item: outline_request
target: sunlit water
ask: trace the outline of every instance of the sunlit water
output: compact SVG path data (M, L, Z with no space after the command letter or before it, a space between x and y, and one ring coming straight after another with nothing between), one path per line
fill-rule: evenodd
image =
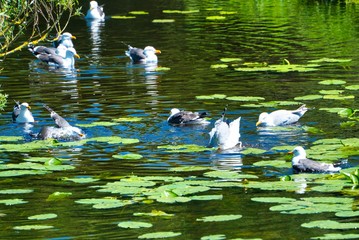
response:
M195 176L201 177L204 172L174 173L167 170L172 166L209 166L215 169L227 169L256 175L264 180L275 179L291 173L290 169L270 167L253 167L253 163L262 160L284 159L283 154L269 151L273 146L288 145L310 147L312 142L319 139L337 137L341 138L356 137L358 129L340 129L340 117L317 109L324 107L358 107L355 100L335 101L314 101L307 104L312 108L297 125L280 132L255 127L259 113L275 109L240 107L247 102L220 100L197 100L198 95L223 94L230 96L260 96L269 101L293 101L294 97L317 93L321 89L333 89L316 83L321 80L340 79L352 84L358 83L358 11L355 5L336 5L314 4L293 0L273 4L268 1L242 1L218 2L178 1L103 1L108 18L101 22L87 22L81 18L74 18L66 30L78 37L73 43L81 57L76 63L76 71L54 70L40 64L26 51L9 56L1 65L3 69L0 80L3 91L9 95L9 103L0 120L0 136L24 136L25 141L30 141L29 132L37 132L45 125L53 125L52 119L42 105L47 104L73 124L109 121L121 117L142 117L142 122L127 122L109 127L90 127L84 129L88 137L113 136L139 139L140 143L120 146L103 143L92 143L78 147L58 148L27 153L1 153L1 160L7 163L18 163L25 158L37 156L66 158L76 169L69 171L62 171L44 175L25 176L0 179L2 189L21 188L35 189L32 194L0 195L0 199L21 198L29 203L10 206L0 205L2 238L39 239L135 239L141 234L159 231L181 232L179 239L199 239L206 235L223 234L228 238L303 239L322 235L328 231L302 228L303 219L297 215L288 215L269 211L270 204L260 204L250 200L257 196L287 196L291 197L336 195L325 193L297 193L236 188L214 189L207 194L224 194L221 201L193 201L188 203L168 204L159 203L131 205L116 209L98 210L73 202L77 199L113 196L96 192L90 185L102 185L120 176L175 175L186 177ZM195 153L168 153L156 147L163 145L194 144L207 147L209 140L209 132L228 103L227 118L234 119L241 115L241 139L244 146L264 149L270 152L263 155L219 154L214 151ZM242 58L244 62L266 62L272 64L281 64L285 58L292 63L305 64L309 61L326 57L353 59L349 64L324 64L318 71L299 73L240 72L233 69L212 69L211 65L221 63L220 58ZM212 119L209 126L181 127L170 126L165 122L172 107L194 111L207 111ZM133 65L125 55L127 44L142 48L150 44L161 50L158 66L171 69L157 72L153 66ZM171 218L148 218L155 225L150 229L120 229L116 224L121 221L142 221L133 217L134 212L148 212L154 209L176 214ZM30 102L36 123L28 126L11 123L12 99ZM16 231L12 227L30 224L42 224L41 220L28 222L27 216L52 212L59 216L45 223L56 227L48 230ZM205 223L195 221L200 217L221 214L240 214L244 217L238 221ZM101 178L94 184L81 184L62 181L63 177L87 177ZM55 191L72 193L71 198L56 202L46 202L47 197ZM138 160L115 160L112 155L126 152L142 154L143 158ZM115 19L110 16L131 15L128 11L145 11L150 14L136 15L136 19ZM332 214L305 215L305 221L334 218ZM178 10L200 10L190 14L164 14L161 10ZM323 134L310 134L303 130L303 126L316 127L323 130ZM218 16L221 10L236 13L224 14L225 20L206 20L206 16ZM175 19L174 23L152 23L153 19ZM359 158L350 158L349 163L356 166ZM350 93L358 97L357 90Z

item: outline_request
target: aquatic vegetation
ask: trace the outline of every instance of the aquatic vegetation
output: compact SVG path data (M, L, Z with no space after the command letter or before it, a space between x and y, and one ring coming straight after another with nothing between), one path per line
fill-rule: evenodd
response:
M346 81L342 80L333 79L331 80L326 80L318 82L318 84L327 85L342 85L346 84Z
M185 144L181 145L165 145L156 147L159 149L163 149L165 151L173 153L193 152L211 151L214 149L212 148L208 148L206 147L193 144Z
M153 19L152 22L155 23L171 23L175 22L175 19Z
M177 232L152 232L154 233L149 233L138 236L139 239L151 239L168 238L180 236L183 233Z
M41 214L30 216L27 218L30 220L44 220L57 218L57 214L52 213L48 213L46 214Z
M12 228L15 230L41 230L54 228L53 226L49 225L25 225L21 226L16 226Z
M211 95L206 95L196 96L196 99L200 100L204 100L219 99L224 99L228 96L224 94L213 94Z
M198 10L162 10L163 13L170 14L190 14L197 13L200 11Z
M329 220L316 220L318 221L313 221L306 223L304 223L300 226L307 228L312 228L331 229L336 229L340 230L351 229L355 229L359 228L359 223L353 223L355 222L347 223L342 223L337 221Z
M219 21L224 20L227 18L224 16L208 16L207 15L206 20L215 21Z
M122 222L118 223L118 227L125 228L149 228L153 226L151 223L144 222L128 221L124 221L126 222Z
M196 219L196 221L209 222L216 222L229 221L236 220L242 218L242 215L237 214L230 214L228 215L221 215L207 216L200 218Z

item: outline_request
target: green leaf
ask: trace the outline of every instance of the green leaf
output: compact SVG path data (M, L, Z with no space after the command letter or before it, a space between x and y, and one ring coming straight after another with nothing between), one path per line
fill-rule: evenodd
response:
M324 94L323 99L336 100L344 100L353 99L356 97L353 95L345 95L347 96L339 95L325 95Z
M221 58L220 61L223 62L227 62L225 63L230 62L236 62L243 61L243 59L241 58Z
M250 96L231 96L233 97L228 97L225 99L232 101L246 101L244 102L251 101L255 101L264 100L266 99L262 97Z
M293 198L281 197L255 197L251 198L251 200L256 202L271 203L291 203L296 201L297 200Z
M99 122L94 122L87 124L78 124L76 125L83 128L96 127L101 126L105 127L116 126L114 125L119 125L119 123L115 122L111 122L97 121Z
M344 92L344 90L320 90L319 93L325 95L338 95Z
M214 200L221 200L223 199L223 195L199 195L197 196L191 196L190 198L193 200L205 201Z
M218 234L214 235L209 235L201 237L200 240L221 240L226 239L226 235L222 234Z
M359 234L344 234L336 233L332 233L330 234L325 234L322 236L318 236L310 238L311 239L330 240L334 240L345 239L359 239Z
M307 95L303 96L299 96L294 98L294 100L299 101L312 100L316 100L321 99L324 97L321 95Z
M118 225L118 227L125 228L149 228L153 226L151 223L142 222L130 221L123 221L125 222L120 222Z
M175 22L175 19L153 19L152 22L155 23L171 23Z
M359 211L355 211L349 210L351 211L342 211L336 212L335 216L336 215L338 217L358 217L359 215Z
M169 238L179 236L182 234L179 232L152 232L154 233L149 233L138 236L139 239L152 239L165 238Z
M359 84L357 85L350 85L345 87L345 89L350 90L355 90L353 91L358 90L359 90Z
M66 177L62 178L62 180L67 181L71 181L75 183L90 183L95 182L101 180L99 179L98 179L90 177L83 177L69 178Z
M284 160L263 160L265 161L261 161L253 163L254 166L262 167L266 166L270 166L280 168L289 168L291 167L291 163Z
M160 217L171 217L175 215L173 214L169 214L163 211L157 210L152 210L151 212L147 213L133 213L134 216L143 216Z
M228 68L228 65L226 64L213 64L209 67L213 69Z
M57 214L51 213L47 213L49 214L42 214L30 216L27 218L30 220L45 220L50 219L57 218Z
M138 15L148 15L149 13L145 11L130 11L129 14Z
M253 179L254 178L259 178L255 175L247 174L240 174L237 172L224 170L221 170L217 171L212 171L204 173L204 176L213 178L230 179L238 179L249 178Z
M0 204L11 205L23 204L28 202L29 201L25 201L22 199L2 199L4 200L0 200Z
M262 154L266 152L266 150L255 148L246 148L240 152L241 154L248 155Z
M301 224L302 227L309 228L313 228L332 229L342 230L349 229L358 229L359 227L359 223L349 222L351 223L345 223L329 220L316 220L318 221L314 221L306 223Z
M197 13L200 11L198 10L162 10L163 13L170 14L188 14Z
M0 190L0 194L18 194L31 193L35 190L29 189L3 189L5 190Z
M111 16L112 19L134 19L137 17L135 16L123 16L119 15L117 16Z
M23 139L23 137L17 136L0 136L0 142L15 142L22 141Z
M207 15L206 20L215 21L221 20L225 20L227 18L224 16L208 16Z
M65 199L72 195L72 193L70 192L55 192L51 194L50 194L46 200L47 201L57 201Z
M128 159L135 160L143 158L143 156L139 154L129 153L128 154L116 155L112 155L113 158L120 159Z
M167 152L175 153L192 152L196 152L209 151L213 150L213 149L202 146L197 145L193 144L185 144L181 145L166 145L156 147L159 149L163 149Z
M24 225L22 226L16 226L12 229L17 230L40 230L49 229L53 228L53 226L47 225Z
M242 218L242 215L239 215L231 214L229 215L220 215L208 216L200 218L197 218L196 221L210 222L214 222L229 221L236 220Z
M318 84L327 85L342 85L346 84L346 81L342 80L338 80L335 79L331 80L326 80L318 82Z
M345 59L329 58L320 58L322 59L312 60L311 60L307 62L316 63L320 63L324 62L329 63L343 63L350 62L353 60L351 59Z
M182 172L199 171L204 171L210 169L209 167L197 166L182 166L180 167L173 167L169 169L171 171L178 172Z

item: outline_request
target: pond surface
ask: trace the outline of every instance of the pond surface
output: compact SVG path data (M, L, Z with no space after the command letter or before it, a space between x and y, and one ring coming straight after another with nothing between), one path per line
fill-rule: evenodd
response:
M337 236L358 238L358 193L350 180L339 174L292 174L290 159L286 152L299 144L309 150L308 155L327 161L347 159L347 168L358 166L358 118L340 117L333 108L358 109L359 9L355 4L322 4L317 2L296 0L286 1L142 1L138 0L116 1L103 0L107 17L105 22L87 22L82 18L73 18L66 30L78 37L73 43L81 57L76 63L76 71L54 70L40 64L26 50L8 57L1 65L0 85L9 96L9 104L0 119L0 136L12 136L21 138L1 138L0 157L2 164L0 175L0 214L3 239L123 239L154 238L151 233L162 232L172 239L314 239ZM227 104L229 121L241 116L241 140L247 152L232 154L224 154L208 147L209 132ZM52 119L41 104L47 104L74 125L80 126L86 133L87 141L58 143L42 141L34 147L28 132L37 132L43 125L53 125ZM295 109L305 102L310 109L296 125L282 129L256 128L255 124L261 112L279 109ZM208 111L210 125L186 127L170 126L166 122L170 109L174 107L192 111ZM132 65L124 53L127 44L142 48L150 44L161 51L158 66ZM12 100L29 102L37 122L31 126L11 123ZM334 227L308 227L304 225L318 220L338 222ZM139 229L127 228L118 224L129 221L144 222ZM257 101L235 101L230 98L236 96L262 97ZM287 202L300 201L297 205L277 210L271 208ZM312 211L293 213L299 206L308 206ZM205 219L215 215L229 215L229 219ZM340 217L339 213L353 211L354 217ZM318 140L331 139L331 143L322 145ZM339 223L357 224L353 227L345 225L340 230ZM275 69L259 69L268 66L282 65ZM53 164L54 158L62 160L60 165ZM289 181L279 180L286 175ZM310 101L308 95L315 95Z

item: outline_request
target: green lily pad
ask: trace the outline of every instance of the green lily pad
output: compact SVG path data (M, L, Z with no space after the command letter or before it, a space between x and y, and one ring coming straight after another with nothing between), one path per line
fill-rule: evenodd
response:
M303 101L308 100L306 101L312 100L316 100L321 99L324 97L321 95L306 95L304 96L299 96L294 98L294 100L301 101Z
M168 67L157 66L159 67L156 67L155 71L157 72L164 71L168 71L172 69Z
M40 175L50 173L50 171L40 170L8 170L6 171L0 171L0 177L13 177L27 175Z
M117 16L111 16L112 19L134 19L137 17L135 16L127 16L119 15Z
M0 136L0 142L15 142L22 141L23 139L23 137L17 136Z
M223 195L199 195L197 196L191 196L190 198L193 200L205 201L214 200L221 200L223 199Z
M271 203L291 203L296 201L297 200L293 198L281 197L255 197L251 198L251 200L256 202Z
M280 168L287 168L291 167L291 163L287 162L284 160L263 160L265 161L261 161L253 163L254 166L262 167L266 166L270 166Z
M143 158L144 157L140 154L130 153L126 154L118 155L112 155L113 158L120 159L126 159L135 160Z
M336 215L338 217L358 217L359 215L359 211L355 211L349 210L351 211L344 211L336 212L335 216Z
M318 82L318 84L327 85L342 85L346 84L346 81L342 80L338 80L335 79L331 80L326 80Z
M241 151L241 154L247 155L251 155L262 154L266 152L266 150L259 149L257 148L245 148L245 149Z
M172 14L188 14L197 13L200 11L198 10L162 10L163 13Z
M236 62L243 61L243 59L241 58L221 58L220 61L223 62L227 62L225 63L232 62Z
M0 200L0 204L10 205L14 205L27 203L27 201L25 201L22 199L2 199L4 200Z
M83 177L69 178L65 177L61 179L65 181L70 181L76 183L90 183L95 182L101 180L99 179L98 179L90 177Z
M269 71L278 72L282 73L295 71L298 72L304 72L315 71L319 70L316 68L320 65L314 64L301 65L299 64L284 64L282 65L275 65L259 66L255 66L245 67L235 68L236 71L253 72ZM249 66L248 63L247 66Z
M345 59L329 58L320 58L322 59L312 60L311 60L307 62L316 63L320 63L324 62L329 63L343 63L350 62L353 60L351 59Z
M323 99L334 100L344 100L353 99L356 97L353 95L344 95L346 96L340 95L325 95L324 94Z
M337 113L341 111L346 109L347 108L342 108L335 107L331 108L321 108L318 110L325 111L332 113Z
M207 15L206 20L216 21L220 20L224 20L227 18L224 16L208 16Z
M319 93L325 95L338 95L344 92L344 90L320 90Z
M95 141L99 142L103 142L111 144L132 144L137 143L140 141L137 139L127 138L123 138L116 136L108 136L104 137L100 137L90 138L85 141L88 142Z
M155 23L171 23L175 22L175 19L153 19L152 22Z
M200 171L204 171L209 169L209 167L197 166L182 166L180 167L174 167L169 169L170 171L179 172L183 172Z
M5 190L0 190L0 194L18 194L31 193L35 190L29 189L3 189Z
M359 234L344 234L336 233L332 233L330 234L325 234L322 236L318 236L310 238L311 239L316 239L327 240L331 240L348 239L357 239L359 238Z
M148 15L149 13L150 12L142 11L130 11L129 14L138 15Z
M70 192L55 192L51 194L50 194L46 200L47 201L57 201L65 199L72 195L72 193Z
M42 214L30 216L27 218L30 220L44 220L57 218L57 214L51 213L47 213L49 214Z
M200 218L197 218L196 221L209 222L216 222L229 221L236 220L242 218L242 215L239 215L231 214L229 215L220 215L208 216Z
M234 96L230 97L226 97L227 100L234 101L245 101L243 102L252 101L257 101L264 100L266 99L262 97L252 96Z
M353 91L358 90L359 90L359 84L357 85L350 85L345 87L345 89L350 90L355 90Z
M83 204L89 204L93 205L93 208L98 209L108 209L122 207L131 204L135 203L134 202L129 200L120 200L113 198L91 198L89 199L82 199L75 201L76 203Z
M218 234L214 235L209 235L201 237L200 240L221 240L226 239L226 235L222 234Z
M254 178L259 178L255 175L247 174L240 174L236 172L232 171L222 170L218 170L220 171L212 171L204 173L204 176L213 178L230 179L240 179L249 178L253 179Z
M167 152L175 153L192 152L196 152L209 151L213 150L212 148L208 148L206 147L193 144L185 144L181 145L166 145L156 147L159 149L163 149Z
M25 225L21 226L16 226L12 229L17 230L41 230L54 228L53 226L47 225Z
M132 215L137 216L143 216L160 217L170 217L174 216L174 214L170 214L163 211L157 210L152 210L151 212L147 213L135 213Z
M196 96L196 99L201 100L206 100L219 99L223 99L227 97L225 94L214 94L210 95L206 95Z
M359 227L359 223L349 222L351 223L344 223L331 220L316 220L318 221L307 222L309 223L304 223L300 226L307 228L312 228L331 229L343 230L348 229L358 229Z
M213 69L227 68L230 67L226 64L213 64L209 67Z
M138 236L139 239L152 239L167 238L176 237L181 235L183 233L177 232L152 232L154 233L149 233Z
M153 226L151 223L143 222L130 221L126 221L124 222L120 222L118 225L118 227L125 228L149 228Z

